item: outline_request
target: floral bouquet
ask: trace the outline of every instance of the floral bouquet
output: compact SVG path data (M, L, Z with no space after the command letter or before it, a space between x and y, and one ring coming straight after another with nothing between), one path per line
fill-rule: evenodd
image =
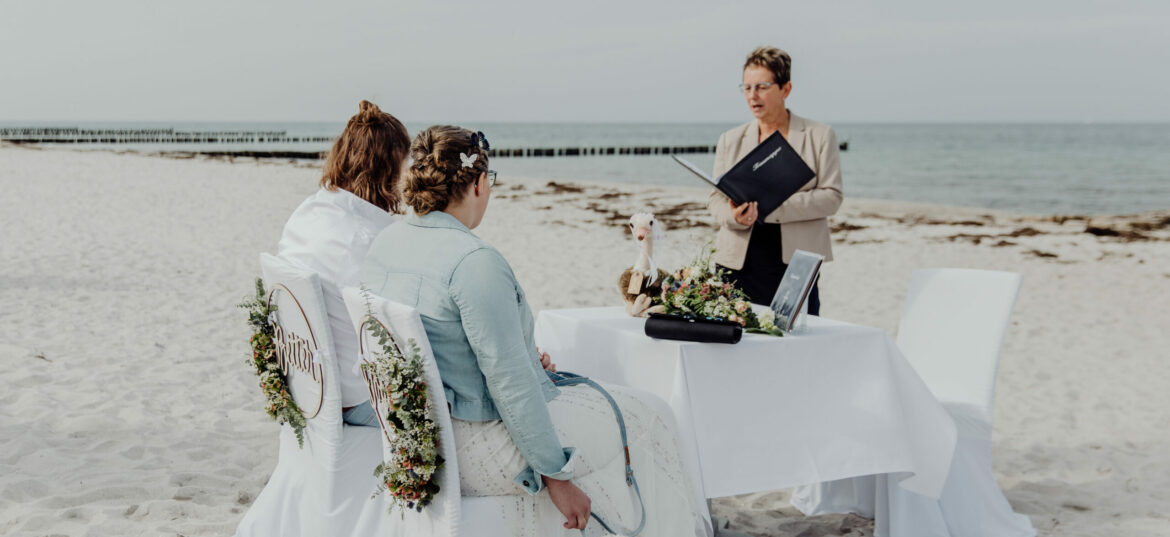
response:
M380 350L373 353L372 361L361 364L364 374L373 378L382 389L371 404L380 399L389 402L384 422L394 433L388 436L390 457L375 468L374 475L379 478L379 486L374 495L388 490L393 499L393 506L421 511L432 501L440 489L437 473L445 461L439 453L439 426L432 418L420 349L413 339L408 341L409 356L403 355L384 326L371 315L367 317L364 324L378 340Z
M724 319L738 323L750 332L782 336L780 329L776 327L770 310L763 315L757 316L744 292L727 279L726 271L716 269L711 257L715 250L707 245L694 261L666 277L662 284L661 305L665 307L666 313Z

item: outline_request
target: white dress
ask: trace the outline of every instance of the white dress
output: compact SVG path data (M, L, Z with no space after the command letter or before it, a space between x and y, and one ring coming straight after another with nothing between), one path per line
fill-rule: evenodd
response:
M681 452L673 415L661 399L631 388L603 385L617 402L625 420L632 465L646 508L646 526L640 535L648 537L708 536L705 507L692 486ZM578 449L572 460L574 476L572 480L591 500L592 509L615 531L625 536L638 526L641 514L633 488L626 485L625 460L616 418L609 402L596 389L583 385L560 387L561 394L548 403L550 415L562 445ZM500 518L523 529L517 537L547 537L551 535L581 535L577 531L563 529L564 517L553 507L546 490L533 497L513 482L513 478L528 465L513 443L502 421L475 422L453 419L452 426L457 452L462 496L512 496L516 502L502 502ZM596 520L590 519L585 535L607 535Z

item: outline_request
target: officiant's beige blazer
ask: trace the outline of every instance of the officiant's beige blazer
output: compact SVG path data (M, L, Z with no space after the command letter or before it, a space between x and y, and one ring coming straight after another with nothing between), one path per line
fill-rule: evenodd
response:
M830 232L827 218L836 213L842 202L843 193L838 144L834 131L826 125L800 117L790 112L789 130L787 141L817 175L770 214L765 216L764 223L781 223L782 259L777 262L788 263L794 251L800 249L824 255L827 261L832 259ZM716 241L715 262L726 267L737 270L743 267L752 228L736 223L727 197L718 190L713 190L709 197L708 207L719 229ZM759 123L754 120L723 133L718 141L713 176L720 176L759 144Z

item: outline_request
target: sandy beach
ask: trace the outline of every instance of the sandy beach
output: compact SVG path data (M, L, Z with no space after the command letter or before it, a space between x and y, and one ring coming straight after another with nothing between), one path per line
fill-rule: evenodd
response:
M0 253L0 535L230 535L276 463L277 427L262 411L255 378L247 363L247 329L237 304L249 293L261 252L272 252L287 215L317 187L317 164L202 157L181 158L0 146ZM847 202L833 221L834 259L821 278L824 316L895 332L910 272L921 267L959 267L1019 271L1025 277L1000 364L994 432L995 474L1010 501L1045 536L1170 535L1170 225L1170 211L1126 216L1036 216L965 208L849 198L849 177L845 176ZM689 261L714 235L701 189L568 183L553 177L523 179L502 175L480 235L497 246L511 262L535 310L620 304L613 281L638 255L623 225L631 213L649 209L668 225L655 259L667 269ZM715 500L715 514L730 520L733 528L760 536L867 535L873 526L854 517L801 517L788 503L786 490Z

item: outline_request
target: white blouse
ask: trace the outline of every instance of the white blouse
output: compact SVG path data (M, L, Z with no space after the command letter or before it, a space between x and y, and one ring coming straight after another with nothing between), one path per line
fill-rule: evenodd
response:
M285 224L277 249L277 255L317 273L320 278L339 367L342 407L357 406L369 399L365 382L357 371L358 355L357 337L340 293L341 288L358 285L363 261L372 242L383 229L396 221L393 215L345 190L330 191L322 188L303 202L293 213Z

